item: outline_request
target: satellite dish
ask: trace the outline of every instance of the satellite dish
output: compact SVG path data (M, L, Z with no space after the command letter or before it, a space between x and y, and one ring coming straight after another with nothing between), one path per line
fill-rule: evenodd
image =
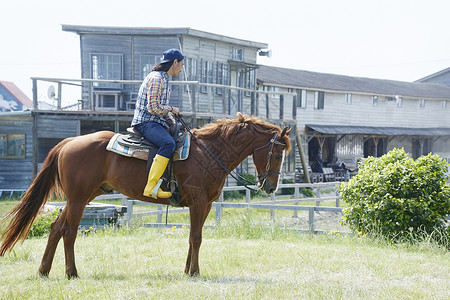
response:
M47 93L48 99L53 100L54 100L55 96L56 96L55 91L55 90L54 86L49 86Z

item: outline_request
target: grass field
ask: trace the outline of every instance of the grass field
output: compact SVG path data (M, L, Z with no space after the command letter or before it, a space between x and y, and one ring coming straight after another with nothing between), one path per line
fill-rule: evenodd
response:
M78 271L81 278L71 280L65 279L63 246L60 242L49 278L41 278L36 275L46 242L46 238L32 238L16 246L13 251L0 259L0 299L203 299L300 299L304 298L321 299L450 299L450 253L434 244L392 244L360 235L341 234L333 231L327 234L311 235L285 229L284 224L276 220L261 221L244 214L227 214L219 227L209 227L204 230L204 238L200 253L201 277L189 277L183 273L188 247L188 229L153 229L137 227L105 230L79 234L75 247ZM4 215L1 209L10 206L0 200L0 215Z

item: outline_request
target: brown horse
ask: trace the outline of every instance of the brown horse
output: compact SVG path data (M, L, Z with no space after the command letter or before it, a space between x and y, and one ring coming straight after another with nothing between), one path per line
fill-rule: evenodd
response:
M55 191L60 191L66 196L67 204L52 225L44 255L38 272L42 276L48 276L52 263L59 240L63 237L65 254L66 274L69 278L78 276L75 264L74 245L79 225L86 205L96 197L112 189L132 198L155 203L167 204L167 199L155 199L143 196L142 192L146 183L146 161L125 157L106 150L106 146L114 133L104 131L77 137L65 139L52 149L45 160L41 170L19 203L3 219L13 218L2 236L3 243L0 248L0 256L4 255L6 251L11 250L20 239L25 239L36 216L42 208L49 196ZM288 136L290 130L280 128L254 117L244 116L238 112L237 118L230 120L222 120L193 131L194 135L208 148L211 153L206 152L203 146L192 138L190 153L188 160L174 162L174 173L179 185L181 204L190 208L190 226L189 249L184 273L192 275L199 274L199 250L202 240L202 228L213 202L218 198L228 173L223 169L234 170L247 156L252 155L262 189L267 193L273 193L277 187L284 151L290 151L291 145Z

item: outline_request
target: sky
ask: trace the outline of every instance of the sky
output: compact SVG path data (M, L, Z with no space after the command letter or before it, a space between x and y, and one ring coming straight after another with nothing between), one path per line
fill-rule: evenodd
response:
M146 27L186 27L222 35L258 42L267 43L272 51L272 58L258 57L259 64L334 74L405 81L413 81L450 67L450 17L450 0L292 0L230 0L224 1L202 0L173 0L169 1L137 0L118 1L112 0L4 0L0 6L0 80L14 82L28 97L32 98L32 77L67 78L81 78L79 35L62 31L61 24L101 26ZM39 87L38 97L45 100L48 90Z

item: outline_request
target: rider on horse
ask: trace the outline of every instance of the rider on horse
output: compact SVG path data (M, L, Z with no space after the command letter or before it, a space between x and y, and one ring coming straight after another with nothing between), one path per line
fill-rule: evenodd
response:
M181 71L184 64L184 57L180 51L176 49L169 49L163 53L162 61L152 68L152 72L148 74L141 85L138 95L133 120L131 125L148 140L160 148L159 149L153 161L148 176L148 181L143 193L144 196L155 198L170 198L172 194L161 190L160 187L162 180L160 179L166 169L167 165L175 150L175 144L174 140L167 130L175 121L172 114L179 115L179 109L169 105L170 92L169 87L169 76L177 77Z

